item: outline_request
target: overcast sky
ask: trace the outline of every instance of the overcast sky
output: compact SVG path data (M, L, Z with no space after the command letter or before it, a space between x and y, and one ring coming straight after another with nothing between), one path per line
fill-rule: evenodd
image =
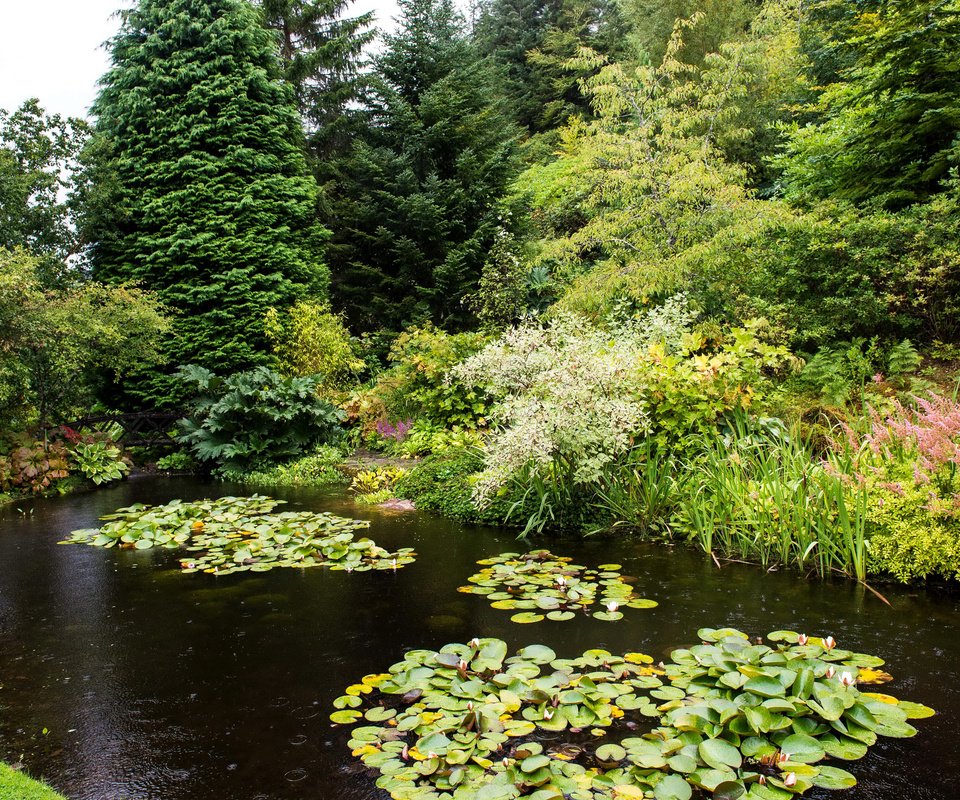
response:
M134 0L33 0L23 3L12 0L0 0L0 107L11 111L28 98L37 97L48 112L84 117L96 94L96 83L107 67L108 59L102 44L117 32L119 21L114 15L118 8L131 7ZM357 0L351 13L359 13L368 9L376 10L381 27L387 27L396 12L396 0Z

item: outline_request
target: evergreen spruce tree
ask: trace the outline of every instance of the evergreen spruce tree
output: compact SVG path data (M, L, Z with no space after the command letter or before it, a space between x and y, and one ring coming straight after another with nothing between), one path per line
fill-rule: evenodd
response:
M384 50L376 61L375 90L369 100L367 130L348 155L336 164L337 178L330 191L331 213L337 229L329 250L336 302L356 329L382 328L397 329L402 325L429 320L449 328L463 327L472 317L463 301L475 289L498 226L497 206L515 172L516 131L497 100L490 71L466 39L462 21L449 0L401 0L401 18L398 32L386 38Z
M371 26L374 18L373 11L350 17L343 14L353 0L258 0L268 27L278 33L279 51L285 79L293 86L300 112L306 126L311 151L321 161L335 151L341 149L354 130L350 124L357 116L348 113L350 104L359 98L365 85L364 75L359 71L363 50L375 38L376 32Z
M303 297L323 297L329 278L319 254L325 232L316 222L317 186L306 170L301 127L291 88L281 81L275 41L246 0L143 0L125 15L121 31L112 42L112 64L93 109L97 119L87 185L80 191L94 277L109 283L133 282L157 292L174 318L174 331L164 350L169 368L192 362L224 374L264 363L269 357L263 317L270 307L286 308ZM170 403L174 384L166 374L143 375L132 392L145 403Z
M489 57L499 73L500 90L504 95L517 123L534 134L560 127L573 114L590 115L590 103L581 90L581 82L592 73L572 69L569 62L578 55L580 48L587 47L614 59L624 55L627 32L616 0L486 0L481 8L473 37L480 51Z

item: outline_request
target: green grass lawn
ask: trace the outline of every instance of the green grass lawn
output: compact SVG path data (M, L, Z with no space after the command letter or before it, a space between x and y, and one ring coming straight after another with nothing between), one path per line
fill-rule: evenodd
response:
M32 779L23 773L14 770L4 764L0 764L0 800L64 800L63 796L41 783Z

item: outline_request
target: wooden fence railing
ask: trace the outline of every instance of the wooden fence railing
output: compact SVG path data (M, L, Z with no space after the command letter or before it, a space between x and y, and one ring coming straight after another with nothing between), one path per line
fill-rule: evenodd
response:
M62 426L78 430L105 432L118 427L122 431L117 440L126 447L146 447L168 449L174 449L179 445L171 432L177 421L184 416L182 412L135 412L129 413L90 416L67 423Z

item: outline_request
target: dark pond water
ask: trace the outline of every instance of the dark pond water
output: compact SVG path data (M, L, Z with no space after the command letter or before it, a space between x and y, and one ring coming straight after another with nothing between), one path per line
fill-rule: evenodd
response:
M886 589L892 609L851 583L824 584L740 565L715 566L695 552L639 544L626 539L552 542L551 547L587 564L620 561L624 573L639 576L643 594L662 603L656 610L628 610L624 621L613 624L587 620L518 626L479 597L457 593L478 559L518 547L511 534L462 526L418 514L403 515L356 507L343 497L315 492L275 492L296 507L372 519L370 536L385 547L415 546L419 561L395 574L280 570L260 575L180 575L173 555L56 545L72 529L94 526L98 516L133 502L162 502L241 492L237 487L170 479L139 479L89 495L24 503L0 511L0 760L21 762L75 800L270 800L288 798L379 800L386 797L367 776L353 771L344 732L327 723L331 701L360 676L384 670L410 648L432 647L477 636L497 636L517 647L539 641L570 657L594 646L664 656L675 646L692 643L697 627L734 626L754 634L782 628L834 635L843 646L883 656L896 679L889 691L936 707L941 714L918 723L920 735L908 741L883 740L867 758L850 766L860 780L858 788L832 796L849 800L943 800L960 796L960 756L956 720L960 713L960 599L956 593Z

